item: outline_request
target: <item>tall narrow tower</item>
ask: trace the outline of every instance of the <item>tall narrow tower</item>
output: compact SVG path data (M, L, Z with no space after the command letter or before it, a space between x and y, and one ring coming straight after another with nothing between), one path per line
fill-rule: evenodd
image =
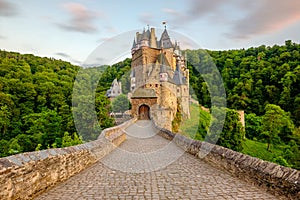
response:
M152 119L160 126L170 130L172 129L172 121L175 117L178 105L183 108L184 115L189 115L189 98L187 97L188 91L188 77L186 77L188 70L185 65L185 58L182 56L178 41L173 44L166 28L162 32L161 36L158 40L155 34L155 28L147 29L149 30L144 29L142 33L137 32L132 46L131 81L131 86L132 96L131 100L132 106L132 115L138 118L140 114L139 115L140 106L145 105L149 107L150 111L150 118Z

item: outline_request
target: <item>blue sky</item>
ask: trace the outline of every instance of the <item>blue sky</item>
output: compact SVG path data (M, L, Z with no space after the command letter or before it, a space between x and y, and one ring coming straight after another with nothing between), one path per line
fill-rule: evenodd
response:
M53 0L28 0L24 1L16 0L0 0L0 49L57 58L81 65L96 48L104 42L121 34L139 29L141 32L148 24L152 27L163 28L162 21L167 21L168 30L178 32L195 41L202 48L215 50L226 49L247 48L252 46L282 44L286 40L290 39L298 43L300 42L300 1L296 0L187 0L133 0L129 1L119 0L81 0L75 1ZM134 35L128 43L130 49ZM169 34L173 40L178 39Z

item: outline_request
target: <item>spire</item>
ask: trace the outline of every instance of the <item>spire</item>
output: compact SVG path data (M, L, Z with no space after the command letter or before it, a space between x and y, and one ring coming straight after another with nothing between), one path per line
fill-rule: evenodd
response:
M167 29L165 29L162 34L161 36L161 40L166 40L170 39L169 35L167 31Z
M133 41L132 49L135 49L136 47L136 42L135 37Z
M148 40L147 33L144 28L142 36L142 40Z
M176 69L174 73L173 80L173 82L177 85L183 85L185 82L185 78L182 74L180 68L179 58L178 60L177 58Z
M178 41L175 41L174 52L176 55L181 56L181 52L180 48L179 43Z
M146 32L147 39L150 40L151 36L151 31L150 33L149 24L148 26L148 30Z
M167 48L165 49L172 48L173 48L173 44L172 44L171 40L167 31L167 29L165 29L162 34L161 36L160 43L162 48Z
M149 29L146 33L145 29L146 28L144 28L141 38L141 46L149 46L150 34L150 32Z
M160 81L163 82L167 82L168 80L168 75L166 66L164 62L164 56L163 51L160 56L161 56L160 72Z

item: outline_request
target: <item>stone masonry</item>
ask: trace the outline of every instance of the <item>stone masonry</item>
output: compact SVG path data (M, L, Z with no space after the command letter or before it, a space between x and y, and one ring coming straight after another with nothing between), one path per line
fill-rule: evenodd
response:
M171 141L165 139L159 135L172 138L173 136L163 130L155 130L155 128L142 121L139 121L126 129L127 136L127 140L112 152L89 168L81 173L60 184L39 196L36 200L75 199L178 199L241 199L250 200L257 199L261 200L265 199L268 200L287 199L283 196L275 196L267 192L262 188L250 182L246 182L244 178L239 179L226 170L214 167L206 162L184 151L176 145L182 137ZM135 172L145 167L150 168L159 163L153 162L155 160L160 162L171 157L173 151L182 152L181 156L174 160L168 165L162 167L156 170L151 170L147 172ZM172 151L163 151L155 157L147 156L169 145ZM125 157L124 153L131 155ZM152 162L146 162L150 159Z
M189 70L186 65L186 58L182 53L178 42L172 42L170 37L166 28L162 32L160 39L157 39L154 27L141 33L137 32L133 44L131 51L132 55L131 72L130 77L131 93L128 95L131 96L132 109L131 112L134 117L139 116L139 106L146 105L150 108L150 118L163 127L169 130L172 130L172 122L179 109L183 118L190 118L189 103ZM152 94L151 98L137 95L141 90L145 90L145 92L154 91L154 96ZM153 102L154 97L156 100L155 104L149 104ZM160 120L164 118L164 122ZM138 98L139 103L136 102Z
M103 130L98 140L75 146L63 148L51 149L14 155L9 157L0 158L0 200L13 199L31 199L36 195L41 193L47 189L52 187L56 184L65 180L85 169L102 158L114 149L118 145L122 143L127 138L122 130L134 121L130 121L119 126Z

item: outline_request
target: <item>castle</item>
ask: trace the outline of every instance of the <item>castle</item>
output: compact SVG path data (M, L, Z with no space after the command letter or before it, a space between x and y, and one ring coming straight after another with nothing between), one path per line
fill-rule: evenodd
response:
M116 79L115 78L109 90L108 89L105 95L107 97L111 100L112 100L116 97L122 94L122 87L121 82Z
M141 33L137 32L133 42L133 45L131 50L132 58L130 80L130 88L131 92L129 96L131 101L132 107L131 114L139 119L152 119L161 127L172 130L172 122L177 112L184 118L190 118L189 105L189 70L187 69L185 56L183 56L178 42L172 43L166 28L166 26L159 40L157 39L154 28L148 29L149 30L145 30Z

